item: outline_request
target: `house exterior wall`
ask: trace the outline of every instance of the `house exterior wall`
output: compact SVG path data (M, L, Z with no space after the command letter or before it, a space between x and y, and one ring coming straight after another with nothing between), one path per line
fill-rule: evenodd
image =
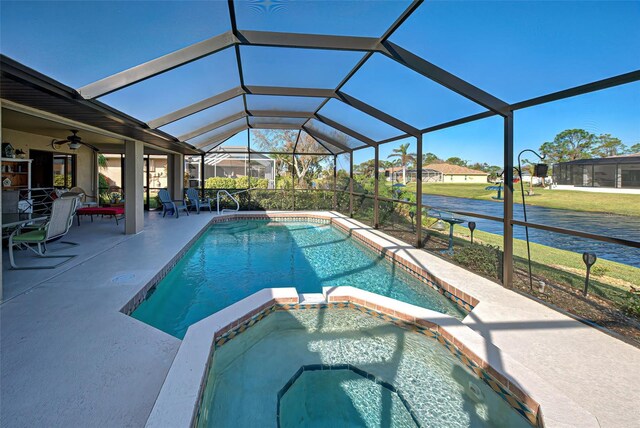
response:
M30 150L48 151L57 154L76 154L76 186L83 188L89 194L96 194L97 184L97 179L94 175L95 169L93 165L95 161L94 156L91 149L83 146L76 150L70 150L66 144L61 145L58 150L54 150L51 143L55 138L50 136L46 136L3 128L2 130L3 142L9 142L16 149L22 149L26 154L26 158L30 158Z
M487 175L474 175L452 174L444 174L442 183L487 183Z

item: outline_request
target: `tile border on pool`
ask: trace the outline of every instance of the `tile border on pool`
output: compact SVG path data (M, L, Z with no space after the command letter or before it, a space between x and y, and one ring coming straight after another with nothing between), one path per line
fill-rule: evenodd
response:
M222 329L215 333L214 348L217 349L247 330L268 315L276 311L305 310L328 310L344 309L355 310L370 316L393 324L406 330L423 335L431 339L435 339L473 373L477 378L485 383L511 406L534 426L543 426L542 421L539 417L539 404L528 396L519 388L457 340L447 331L435 323L421 319L417 319L409 314L372 302L346 294L337 296L329 295L328 303L317 303L301 304L297 302L287 303L275 302L270 306L260 308L259 312L243 317L227 330ZM353 287L338 287L333 290L336 290Z

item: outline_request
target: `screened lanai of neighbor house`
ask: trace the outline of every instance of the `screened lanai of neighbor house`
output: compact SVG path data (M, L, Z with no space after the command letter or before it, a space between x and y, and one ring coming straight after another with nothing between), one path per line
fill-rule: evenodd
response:
M1 426L464 426L633 427L640 419L640 196L637 190L640 124L640 5L632 2L237 1L70 2L2 2L0 67L3 273L0 284ZM585 31L583 22L598 23L599 30Z

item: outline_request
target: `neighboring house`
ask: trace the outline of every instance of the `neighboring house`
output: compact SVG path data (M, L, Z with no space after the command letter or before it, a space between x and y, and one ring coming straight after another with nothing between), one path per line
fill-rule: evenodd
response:
M434 163L423 166L422 174L422 182L452 183L487 183L488 179L489 173L482 171L456 165L445 163ZM384 174L388 181L393 181L395 182L402 181L402 167L392 167L384 170ZM407 181L416 181L416 169L407 169Z
M244 177L249 175L254 178L268 179L269 184L269 188L275 188L275 164L276 160L267 155L256 153L252 150L249 154L246 146L226 146L206 154L205 158L205 166L204 177L224 177L231 178ZM186 169L189 173L189 187L200 187L201 161L201 156L191 156L186 158Z
M553 179L556 184L561 185L568 185L578 187L599 187L622 188L640 188L640 153L612 156L604 158L584 159L558 163L553 165Z

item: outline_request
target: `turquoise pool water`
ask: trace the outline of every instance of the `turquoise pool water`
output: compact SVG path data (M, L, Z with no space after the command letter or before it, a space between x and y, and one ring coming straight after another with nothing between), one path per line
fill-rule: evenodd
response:
M405 330L383 320L349 309L306 309L275 312L215 350L200 406L197 427L276 427L279 408L281 427L446 427L450 428L479 427L531 428L530 424L486 384L475 376L436 340ZM296 379L295 375L302 366L327 365L334 367L347 364L371 375L378 381L389 384L402 393L406 408L391 390L346 370L305 371ZM414 413L416 422L407 414L408 407ZM287 390L287 385L291 379L295 380ZM284 390L284 394L278 401L278 394Z
M211 226L158 285L153 293L133 312L132 316L181 339L190 325L264 288L281 287L295 287L300 293L320 293L323 286L352 286L461 318L465 315L456 305L425 284L417 280L396 266L330 225L302 222L275 222L253 220L222 223Z

